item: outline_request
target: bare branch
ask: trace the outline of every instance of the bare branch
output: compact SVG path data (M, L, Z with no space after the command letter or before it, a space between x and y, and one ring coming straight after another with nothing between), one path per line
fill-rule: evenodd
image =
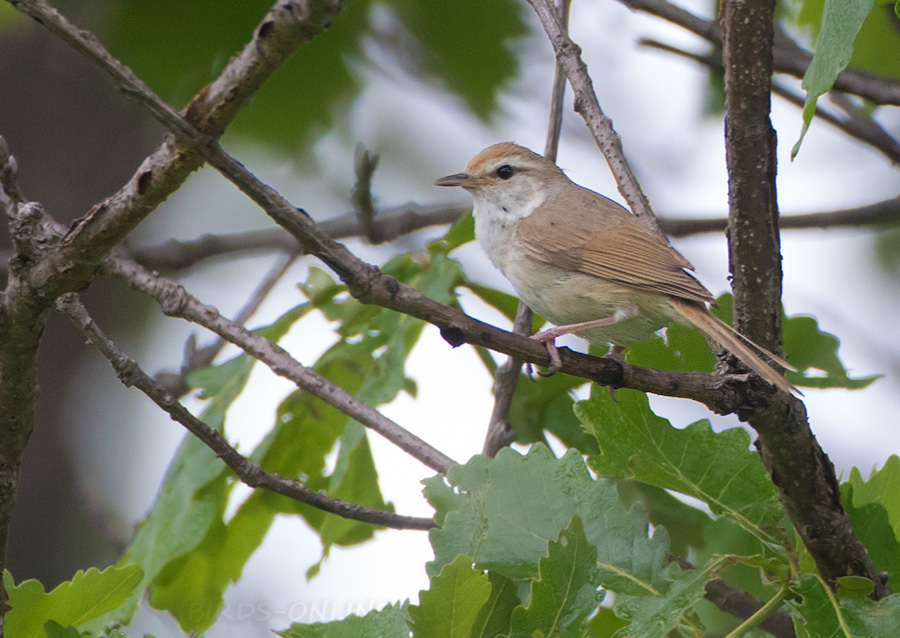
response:
M227 343L223 338L218 338L211 345L196 349L196 338L192 335L187 347L185 360L179 373L157 373L156 381L175 397L182 396L190 391L190 387L186 384L186 378L191 372L211 365L216 356L220 353ZM268 273L234 319L235 324L244 325L250 319L296 260L296 253L280 260Z
M580 54L581 50L568 36L559 19L558 13L549 0L528 0L541 22L554 49L557 62L562 66L573 89L575 100L575 110L582 116L615 177L619 190L634 213L652 228L659 230L649 201L628 163L623 151L621 140L613 128L611 120L603 113L593 88L593 84Z
M718 47L722 47L722 30L714 20L707 20L665 0L618 0L623 4L633 10L647 13L659 17L694 33ZM857 69L847 68L836 79L834 89L841 92L857 95L877 104L900 105L900 82ZM803 78L812 56L801 48L783 33L777 33L773 50L775 71Z
M900 223L900 197L860 207L834 211L784 216L779 217L780 230L795 229L832 229L887 225ZM727 228L728 218L681 218L660 218L661 227L671 236L675 237L712 232L722 232Z
M158 301L166 315L185 319L202 326L241 348L250 355L266 364L277 374L292 381L300 388L318 397L338 410L376 432L427 466L444 474L456 462L341 388L295 360L280 346L223 317L216 309L200 302L181 286L162 278L129 259L113 254L104 261L105 269L110 273L124 278L133 288L150 296Z
M227 235L204 235L195 240L187 241L170 240L155 246L127 249L130 256L143 265L154 270L176 270L188 268L207 259L239 252L267 252L276 251L290 253L300 251L300 245L293 236L281 228L274 228ZM445 205L421 206L411 203L384 210L373 222L375 233L382 241L390 241L406 234L428 227L454 223L472 207ZM316 229L335 240L351 237L365 236L365 232L356 214L351 212L340 217L317 223Z
M164 388L143 371L136 362L121 351L103 333L90 317L76 294L70 293L58 299L57 308L85 334L89 342L105 356L124 385L137 388L143 392L172 418L205 444L248 486L270 490L299 502L351 519L391 528L427 530L434 526L433 520L399 515L392 512L374 509L327 496L309 488L301 482L264 471L260 466L242 455L219 432L196 417L179 402Z
M845 112L845 117L840 117L823 107L821 100L817 104L815 112L818 119L831 124L848 135L865 143L883 154L894 163L900 164L900 143L886 132L870 115L853 106L843 94L834 91L829 94L830 99ZM677 55L700 63L719 75L723 72L720 51L705 55L696 54L652 39L641 39L638 44ZM805 97L776 81L772 81L772 92L800 108L805 104Z
M377 228L374 222L376 214L371 189L371 182L379 160L378 155L370 155L368 151L360 145L356 150L354 166L356 177L356 183L352 192L351 200L364 235L371 244L378 244L383 241L377 233Z
M515 441L515 434L510 425L508 419L513 397L518 383L523 362L512 355L494 373L494 404L483 448L483 454L493 458L499 450ZM558 149L563 117L563 106L566 82L565 71L557 60L552 87L549 114L548 132L543 156L555 163ZM530 336L532 327L532 311L520 300L512 333ZM557 8L560 21L564 29L568 30L570 0L559 0Z

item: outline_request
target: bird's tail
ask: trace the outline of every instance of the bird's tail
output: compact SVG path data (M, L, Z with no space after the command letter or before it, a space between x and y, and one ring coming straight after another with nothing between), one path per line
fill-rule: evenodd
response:
M697 302L677 299L671 299L672 305L678 312L720 346L732 353L753 371L765 380L788 394L794 393L802 395L782 374L768 365L757 352L763 353L779 365L790 370L795 370L792 366L781 358L768 351L736 331L730 326L716 317L703 305Z

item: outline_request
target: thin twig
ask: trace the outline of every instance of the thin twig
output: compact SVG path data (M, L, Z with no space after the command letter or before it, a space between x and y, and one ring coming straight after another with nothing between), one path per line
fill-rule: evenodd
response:
M269 229L222 235L208 234L189 241L170 240L154 246L128 248L129 255L143 265L154 270L177 270L189 268L207 259L240 252L269 252L276 251L290 253L301 250L299 244L293 236L281 228ZM436 205L423 206L410 203L385 209L374 219L375 234L383 241L389 241L415 231L434 226L454 223L463 215L471 210L471 206ZM351 212L339 217L316 223L316 229L335 240L366 235L356 214Z
M509 413L518 383L523 361L511 355L496 371L494 377L494 403L482 452L485 456L494 457L499 450L515 441L516 435L509 422ZM561 64L556 63L550 102L548 132L544 152L544 157L555 163L557 155L562 124L566 77ZM532 311L520 300L512 333L530 336L532 329ZM558 9L561 24L567 31L569 15L570 0L559 0Z
M179 373L160 372L156 376L156 381L174 396L179 397L189 392L190 388L186 382L186 378L191 372L211 365L216 356L223 350L227 343L223 338L219 337L211 344L198 349L196 345L196 338L193 334L187 344L185 358ZM250 298L241 309L233 321L240 325L245 325L250 318L254 315L261 305L296 260L296 253L280 259L269 271L254 291Z
M371 244L379 244L383 241L378 234L378 229L374 222L376 214L371 188L372 179L379 162L379 156L371 154L360 144L356 150L354 164L356 183L353 189L351 199L358 220L365 236Z
M214 308L200 302L181 286L162 278L129 259L112 254L103 262L107 271L123 278L135 289L157 300L166 315L185 319L204 327L237 346L265 364L277 374L292 381L300 388L318 397L338 410L376 432L427 466L444 474L456 462L313 370L302 365L276 344L225 318Z
M559 18L558 13L549 0L528 0L540 20L554 50L556 59L564 70L573 90L576 110L583 118L605 158L617 183L618 188L633 212L652 228L659 230L648 199L640 185L623 152L621 140L613 128L611 121L602 111L585 64L580 55L581 50L568 36Z
M93 345L105 356L124 385L139 389L194 436L206 444L247 486L270 490L294 500L343 517L376 525L400 529L429 530L435 525L432 519L404 516L387 511L370 508L327 496L309 488L301 482L264 471L260 466L242 455L229 443L222 434L196 417L162 386L145 373L136 362L121 351L99 328L90 317L75 292L61 297L57 302L57 309L69 319L85 334L89 343Z
M839 117L823 106L821 100L816 107L816 118L832 125L852 137L861 141L882 153L894 163L900 163L900 143L890 135L867 114L854 107L842 93L832 92L828 95L834 103L845 112L846 118ZM689 59L705 66L711 71L720 75L723 71L721 61L721 50L708 54L700 54L689 52L683 49L651 39L646 38L639 40L638 44ZM805 97L774 80L772 84L772 92L802 109L805 103Z
M618 0L623 4L633 10L647 13L671 22L697 35L718 47L722 47L722 30L716 21L703 18L679 6L664 0ZM857 95L877 104L888 104L900 106L900 81L880 76L858 69L848 67L836 79L834 89L841 92ZM774 62L774 70L800 78L804 76L812 57L810 53L804 50L783 33L777 31L773 50Z

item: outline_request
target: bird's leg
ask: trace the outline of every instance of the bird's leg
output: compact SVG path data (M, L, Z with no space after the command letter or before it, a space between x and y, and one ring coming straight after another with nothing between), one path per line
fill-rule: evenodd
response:
M550 376L560 369L562 364L555 342L555 338L567 334L576 333L583 330L615 324L637 315L638 311L635 306L629 304L617 309L612 316L594 320L558 326L537 333L531 336L532 339L545 343L551 362L546 376Z

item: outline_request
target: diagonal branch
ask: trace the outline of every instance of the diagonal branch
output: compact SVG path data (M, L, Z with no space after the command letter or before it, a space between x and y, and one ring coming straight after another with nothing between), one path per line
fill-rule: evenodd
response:
M113 254L103 262L107 271L123 278L134 288L156 299L166 315L185 319L202 326L241 348L250 355L269 366L275 373L294 382L298 387L313 394L338 410L376 432L427 466L445 474L456 462L313 370L302 365L276 344L225 318L214 308L200 302L179 285L164 279L147 270L135 262Z
M264 471L260 466L242 455L229 443L222 434L196 417L167 391L142 370L136 362L120 351L92 320L76 294L70 293L58 299L57 308L85 334L89 342L105 356L124 385L137 388L143 392L172 418L205 444L249 487L266 489L300 502L343 517L376 525L400 529L429 530L435 525L433 519L410 517L362 506L328 496L309 488L301 482Z
M718 47L722 47L722 29L716 21L703 18L679 6L665 0L618 0L623 4L633 10L648 13L673 23L697 35ZM900 106L900 81L876 75L859 69L847 68L838 76L833 87L836 91L857 95L877 104ZM777 33L773 50L773 69L802 79L812 58L811 54L801 48L783 33Z
M634 214L654 229L658 228L649 200L641 187L623 152L621 140L613 128L611 121L602 111L585 64L581 57L581 48L570 39L559 19L558 13L549 0L528 0L540 20L554 50L557 62L563 69L573 89L576 110L583 118L605 158L616 180L618 188Z
M845 113L845 117L840 117L823 107L821 103L817 103L815 110L816 118L829 124L880 152L896 164L900 163L900 143L888 133L868 114L853 106L843 94L832 91L829 96ZM723 72L721 60L721 51L718 50L705 55L688 52L683 49L651 39L640 39L639 44L692 60L706 67L712 72L720 76ZM772 92L801 109L805 106L805 97L776 81L772 82Z

